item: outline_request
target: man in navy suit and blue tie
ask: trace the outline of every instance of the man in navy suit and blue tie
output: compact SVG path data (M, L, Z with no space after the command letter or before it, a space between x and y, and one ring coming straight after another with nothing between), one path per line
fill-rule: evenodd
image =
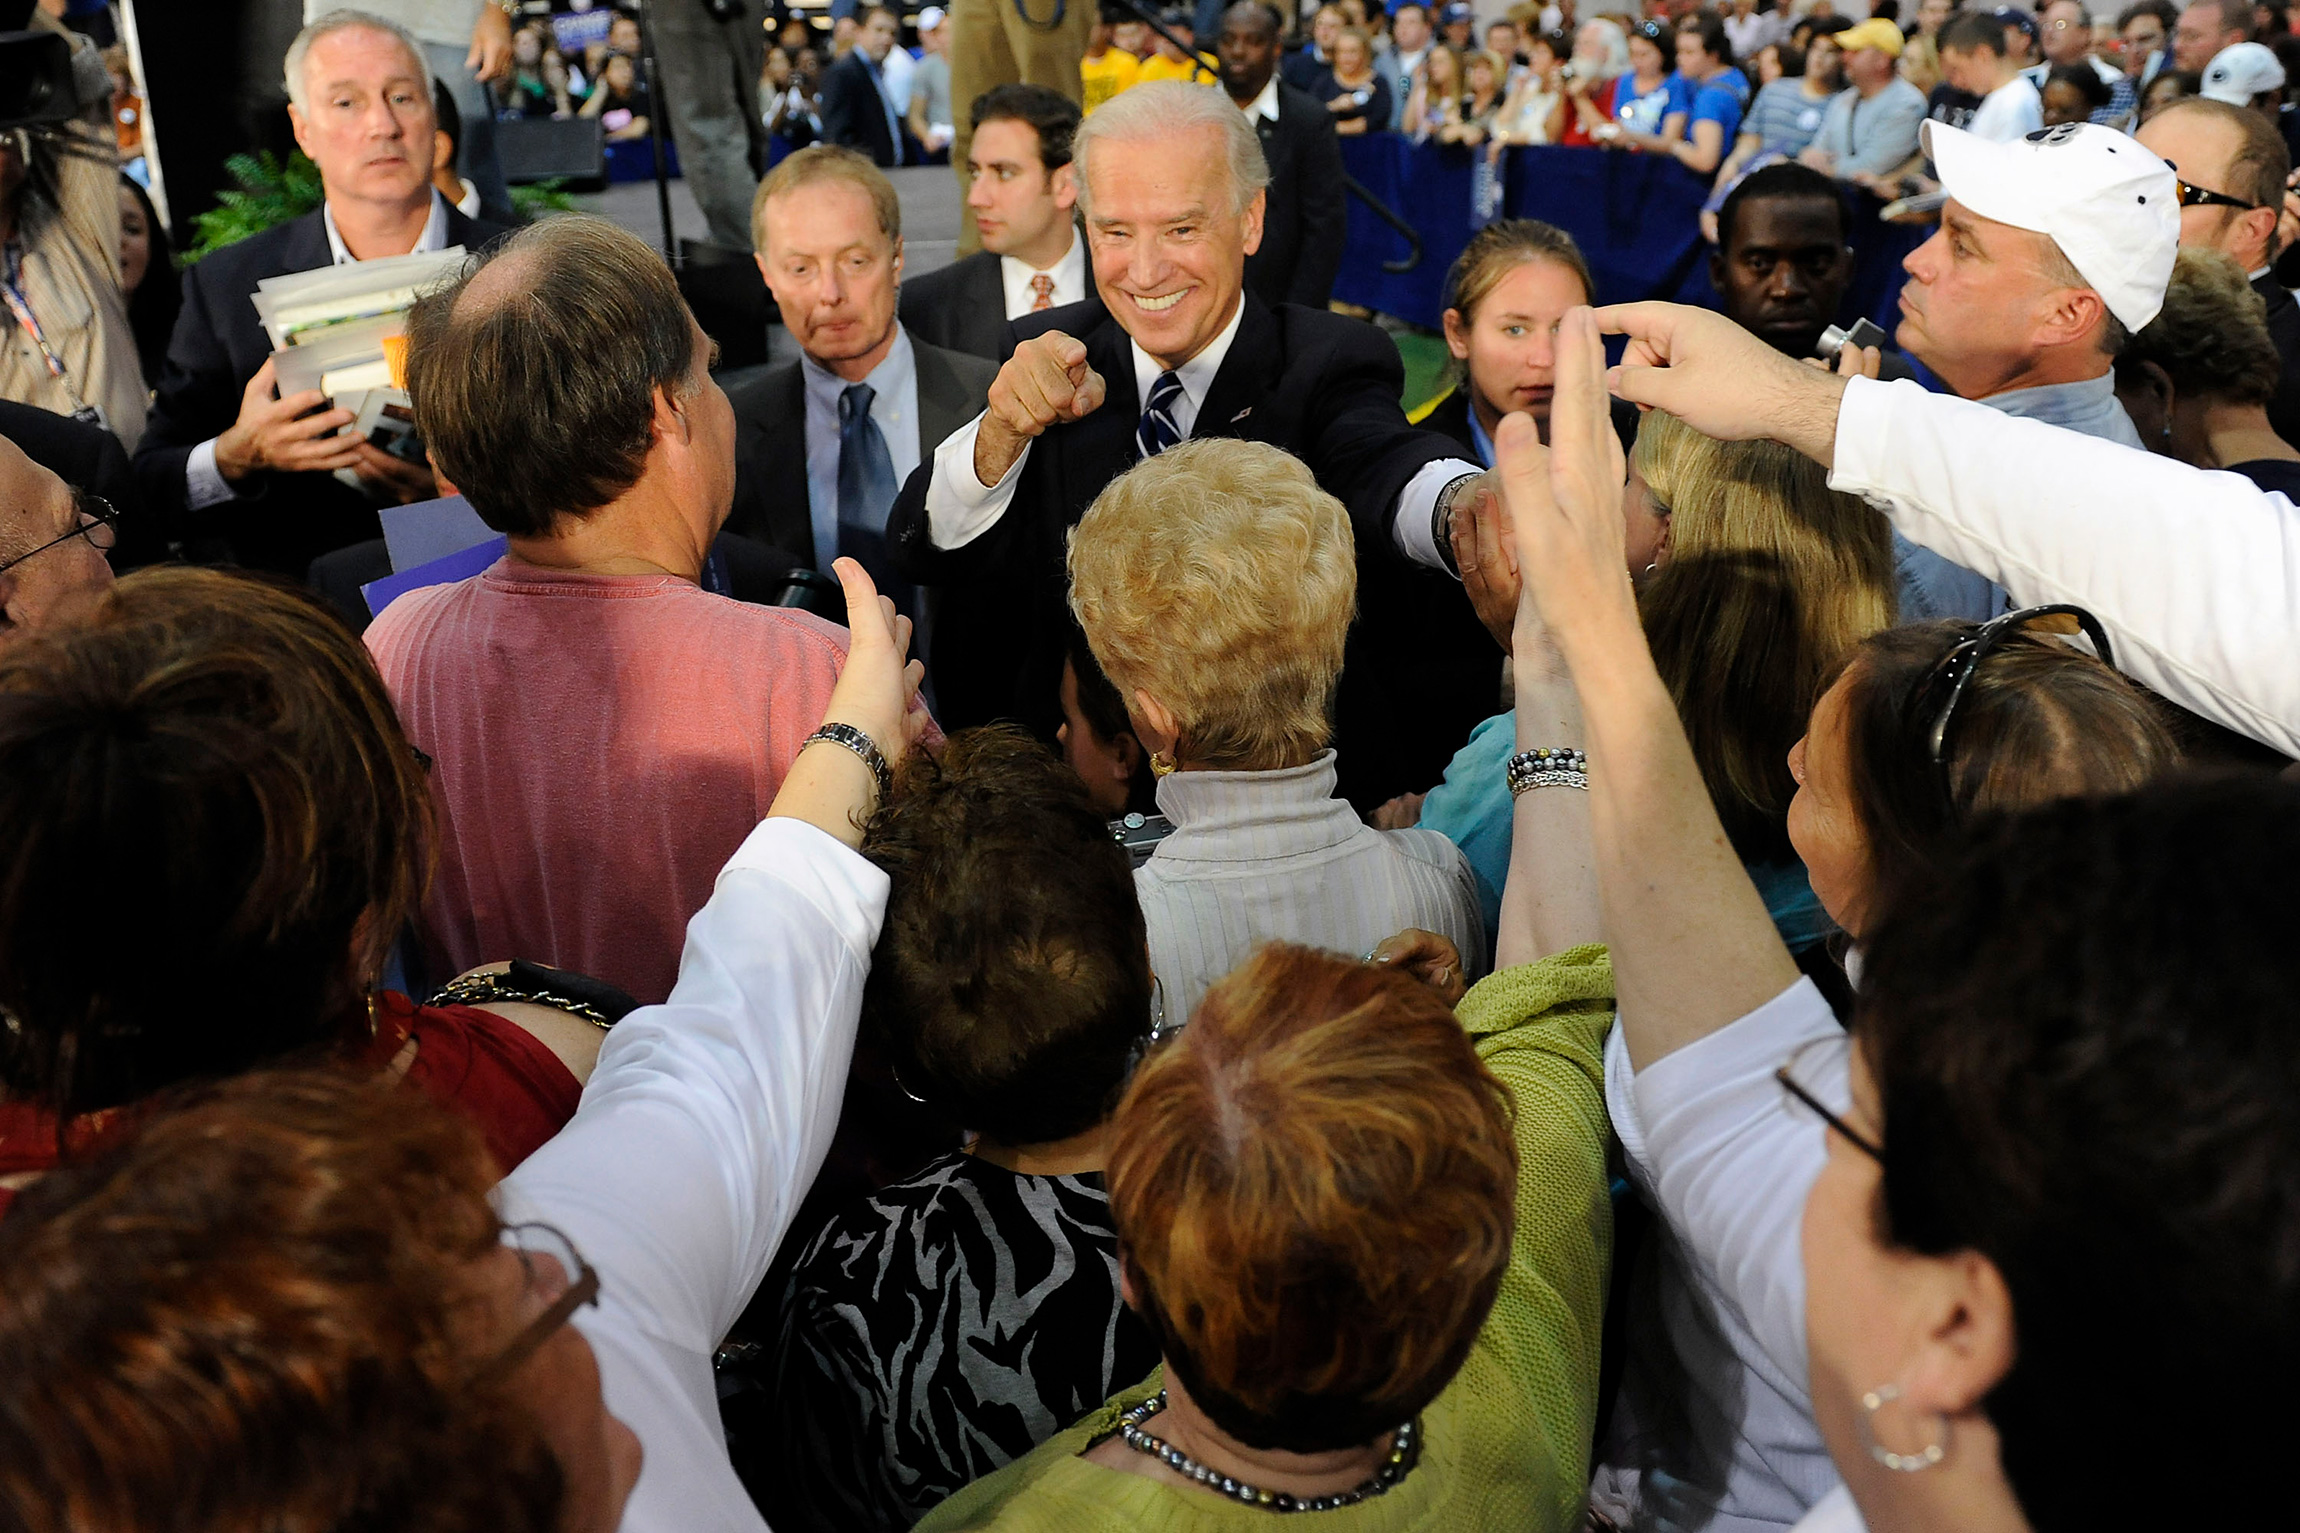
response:
M1500 654L1478 625L1451 566L1452 511L1486 488L1452 441L1409 425L1401 409L1402 365L1392 342L1372 325L1299 304L1267 305L1244 287L1245 260L1262 242L1268 169L1254 125L1214 86L1162 81L1122 93L1084 121L1074 148L1096 297L1011 322L1017 345L990 388L986 411L939 446L909 477L889 523L897 567L916 582L997 587L1016 593L988 625L938 635L940 665L992 682L1002 693L986 716L940 708L947 728L1011 716L1053 739L1069 631L1064 555L1067 532L1106 484L1134 463L1186 438L1226 436L1271 443L1297 455L1349 510L1356 534L1360 599L1335 710L1344 794L1364 807L1433 785L1473 726L1497 707Z

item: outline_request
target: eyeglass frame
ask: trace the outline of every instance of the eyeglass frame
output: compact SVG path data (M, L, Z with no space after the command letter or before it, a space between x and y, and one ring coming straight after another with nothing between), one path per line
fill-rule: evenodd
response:
M1884 1148L1854 1129L1844 1118L1823 1104L1816 1095L1795 1078L1792 1067L1813 1045L1808 1044L1801 1047L1775 1071L1775 1079L1791 1097L1814 1113L1828 1129L1833 1130L1883 1168L1886 1164Z
M566 1233L541 1220L503 1226L504 1235L530 1229L546 1231L560 1242L575 1261L577 1269L564 1292L496 1354L470 1374L468 1382L474 1386L497 1385L530 1360L557 1331L564 1327L578 1310L597 1303L601 1289L601 1277ZM515 1244L509 1247L520 1257L524 1269L530 1253Z
M73 487L74 515L79 523L70 531L0 564L0 574L4 574L41 553L77 538L86 538L98 552L107 552L116 544L120 517L115 507L106 498ZM110 545L98 543L93 534L98 527L109 529L112 540Z
M2022 632L2029 623L2050 616L2071 616L2101 662L2114 669L2113 648L2096 616L2080 606L2065 603L2040 605L2005 613L1984 623L1950 649L1935 666L1916 696L1928 697L1947 680L1947 696L1926 732L1927 751L1947 809L1954 815L1955 795L1947 758L1949 730L1962 699L1983 662L1999 647L2005 634Z
M2180 207L2223 206L2245 211L2259 211L2263 205L2243 200L2232 195L2199 187L2176 176L2176 205Z

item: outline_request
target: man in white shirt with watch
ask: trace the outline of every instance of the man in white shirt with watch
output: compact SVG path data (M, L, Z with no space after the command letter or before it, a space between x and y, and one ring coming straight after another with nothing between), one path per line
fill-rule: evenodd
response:
M914 336L952 350L1003 362L1014 348L1007 322L1084 300L1090 291L1085 244L1076 227L1077 192L1071 142L1081 119L1078 106L1055 90L1026 83L996 86L971 104L967 204L973 211L983 250L904 284L900 307L903 324Z

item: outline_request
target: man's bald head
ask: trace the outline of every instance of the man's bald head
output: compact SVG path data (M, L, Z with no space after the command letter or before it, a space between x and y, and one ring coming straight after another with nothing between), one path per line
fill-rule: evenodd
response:
M419 427L441 473L454 483L490 527L515 536L545 536L560 517L584 515L614 500L637 483L652 443L657 392L681 399L691 394L710 361L672 274L649 245L602 218L563 214L526 227L482 257L456 282L419 300L410 316L407 382Z
M14 442L0 436L0 644L24 632L51 626L75 607L111 587L113 575L102 550L110 546L109 528L96 533L97 519L83 511L78 494L57 475L29 458ZM90 536L70 536L87 528Z

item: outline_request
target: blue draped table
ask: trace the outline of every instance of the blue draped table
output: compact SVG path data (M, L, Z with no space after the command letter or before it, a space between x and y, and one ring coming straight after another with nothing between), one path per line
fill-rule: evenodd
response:
M1717 307L1697 215L1709 192L1705 181L1669 158L1592 149L1545 146L1509 149L1500 168L1503 216L1545 221L1571 233L1589 263L1599 304L1659 298ZM1341 139L1345 170L1417 229L1424 247L1420 262L1404 273L1387 272L1381 262L1407 256L1409 244L1353 195L1348 198L1347 237L1334 297L1433 329L1440 328L1447 272L1476 230L1473 153L1457 146L1417 145L1400 135L1385 133ZM1900 262L1930 231L1881 224L1872 198L1849 198L1856 272L1847 294L1844 318L1867 314L1891 331L1902 277Z

